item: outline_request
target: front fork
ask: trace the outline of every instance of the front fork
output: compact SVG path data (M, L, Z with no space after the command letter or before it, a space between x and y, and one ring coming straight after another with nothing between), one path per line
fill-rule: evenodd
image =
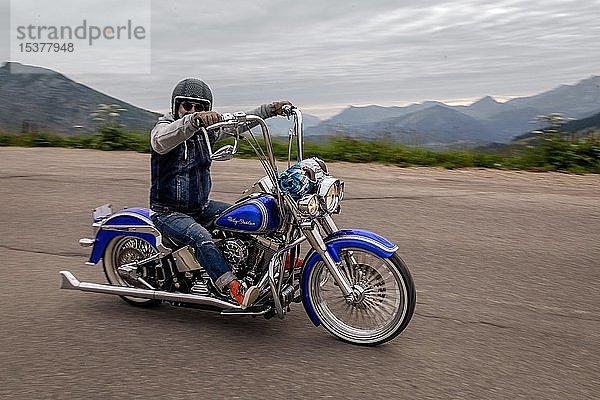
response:
M341 268L341 263L336 262L332 256L328 251L317 225L313 221L308 221L301 224L302 231L310 244L321 257L330 273L333 277L336 283L340 289L347 302L353 303L356 296L354 289ZM328 235L339 230L330 215L326 215L322 220L322 224L323 229ZM350 262L355 263L354 257L350 253Z

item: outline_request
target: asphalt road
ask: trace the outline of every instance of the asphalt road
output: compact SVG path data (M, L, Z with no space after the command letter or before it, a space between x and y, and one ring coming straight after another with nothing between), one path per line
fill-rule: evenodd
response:
M81 150L0 148L0 399L168 399L236 398L511 399L571 399L600 398L600 176L417 168L406 169L372 165L331 164L329 169L347 182L342 214L335 218L340 226L372 229L396 242L414 277L418 293L417 311L409 327L391 343L375 348L363 348L338 341L321 328L313 327L300 305L295 305L285 320L244 317L225 317L204 311L163 306L151 310L133 308L114 296L59 290L59 270L68 269L82 280L104 283L101 267L84 266L89 250L78 246L77 239L91 235L90 209L109 202L116 208L147 204L149 155ZM256 160L235 160L213 165L214 198L232 201L261 174Z

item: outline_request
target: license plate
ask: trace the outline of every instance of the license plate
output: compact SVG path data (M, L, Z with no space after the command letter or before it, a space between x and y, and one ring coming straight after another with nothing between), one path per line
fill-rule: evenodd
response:
M98 207L94 209L92 214L94 222L98 222L104 219L112 214L112 205L110 204L105 204L103 205Z

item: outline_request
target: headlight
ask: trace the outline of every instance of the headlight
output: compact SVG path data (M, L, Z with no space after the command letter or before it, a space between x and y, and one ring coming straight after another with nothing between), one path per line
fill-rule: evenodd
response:
M331 213L336 211L343 196L343 183L338 179L331 177L325 177L321 182L319 186L318 193L322 200L322 204L323 208L327 213Z
M317 216L319 212L319 203L318 196L313 194L314 195L306 195L302 197L299 201L298 205L301 212L306 213L313 217Z

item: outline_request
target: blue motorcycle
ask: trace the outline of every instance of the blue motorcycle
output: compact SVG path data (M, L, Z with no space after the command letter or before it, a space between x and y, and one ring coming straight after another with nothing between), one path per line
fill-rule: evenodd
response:
M298 108L285 106L285 115L293 121L289 134L288 169L279 174L268 127L262 118L241 113L223 115L223 121L209 127L203 132L207 144L209 133L218 135L219 139L229 138L230 142L215 151L209 150L212 161L232 160L242 139L254 149L266 173L247 194L216 218L207 226L227 262L238 278L260 288L260 296L251 307L244 309L217 288L197 260L191 247L182 245L163 235L153 226L148 208L127 208L113 213L109 205L98 207L93 213L94 239L80 239L80 245L93 247L88 265L95 265L101 261L109 284L82 283L69 271L61 271L61 288L117 295L135 306L154 306L166 301L175 306L195 307L217 311L224 315L247 315L284 318L292 303L301 303L315 327L321 325L341 340L361 345L377 345L393 339L405 329L412 318L416 301L416 290L410 273L405 263L398 254L396 245L380 235L362 229L338 229L331 215L339 213L344 191L344 183L330 174L325 163L317 158L303 158L302 114ZM252 131L259 126L263 136L257 138ZM297 155L292 166L292 148Z

